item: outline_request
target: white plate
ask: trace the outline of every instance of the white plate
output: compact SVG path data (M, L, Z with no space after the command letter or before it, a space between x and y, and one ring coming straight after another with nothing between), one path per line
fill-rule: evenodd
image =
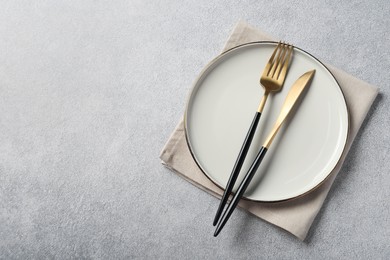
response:
M257 131L236 184L236 189L271 129L279 113L286 94L296 79L308 70L316 69L316 73L310 86L299 106L282 128L273 142L243 197L251 200L269 202L288 200L309 192L323 182L335 167L340 158L346 144L349 120L347 108L343 94L337 82L327 68L314 57L301 49L295 47L291 65L281 92L270 95L260 120ZM259 82L263 69L276 46L275 42L256 42L239 46L220 55L205 68L195 83L187 105L185 116L185 127L187 142L193 157L206 176L220 187L225 187L238 154L264 91Z

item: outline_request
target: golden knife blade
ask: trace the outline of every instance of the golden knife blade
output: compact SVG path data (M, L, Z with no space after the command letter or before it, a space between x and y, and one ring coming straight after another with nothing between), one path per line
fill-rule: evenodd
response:
M286 97L280 113L276 121L274 126L265 142L263 146L268 149L277 133L283 123L287 117L290 113L296 102L301 95L308 84L314 75L316 70L312 70L305 73L296 80Z

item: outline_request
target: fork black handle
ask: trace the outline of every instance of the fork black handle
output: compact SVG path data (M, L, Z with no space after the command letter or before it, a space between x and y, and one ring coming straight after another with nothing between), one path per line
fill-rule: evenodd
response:
M239 174L243 164L256 130L261 114L260 112L256 112L247 134L240 151L237 158L229 179L220 203L214 219L213 225L215 226L218 222L229 197Z
M263 146L258 153L254 161L251 166L240 185L237 191L228 206L221 219L219 220L214 236L217 236L224 226L230 217L237 205L244 193L252 179L263 159L267 151L267 148Z

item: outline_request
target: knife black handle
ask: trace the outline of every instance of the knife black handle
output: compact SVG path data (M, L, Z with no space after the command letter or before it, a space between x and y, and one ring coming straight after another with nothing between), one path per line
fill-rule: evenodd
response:
M223 195L221 200L213 222L214 227L217 224L220 217L230 195L241 169L248 151L253 138L256 131L257 126L260 119L261 113L256 112L245 139L237 158L229 179Z
M219 221L216 230L213 236L217 236L224 226L230 217L244 193L252 179L257 170L265 155L267 151L267 148L263 147L262 147L257 155L248 172L241 183L238 189L227 208L222 217Z

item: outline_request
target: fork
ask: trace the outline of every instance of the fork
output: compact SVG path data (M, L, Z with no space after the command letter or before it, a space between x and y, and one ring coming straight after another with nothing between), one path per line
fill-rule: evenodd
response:
M279 42L264 69L260 79L260 83L264 89L264 93L249 129L240 151L237 158L221 200L213 222L214 227L217 224L219 219L236 182L253 138L262 112L269 94L269 93L280 91L286 78L288 68L292 55L293 46Z

